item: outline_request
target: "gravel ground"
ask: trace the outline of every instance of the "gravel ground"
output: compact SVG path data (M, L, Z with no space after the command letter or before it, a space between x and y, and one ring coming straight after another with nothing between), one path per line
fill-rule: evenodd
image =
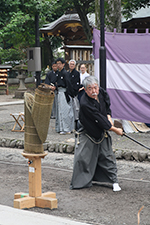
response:
M150 209L150 199L149 195L150 187L150 181L149 177L150 165L148 162L142 163L132 162L122 160L117 162L119 183L122 189L119 193L113 193L111 185L107 185L101 184L102 185L94 184L91 188L76 190L70 190L69 187L72 175L73 159L73 154L49 153L42 161L42 192L52 191L56 193L56 197L58 201L58 208L53 210L38 208L37 207L28 209L28 210L52 215L71 218L71 219L97 225L99 224L104 225L136 225L138 221L137 213L143 205L144 207L140 214L141 221L140 225L150 225L150 219L149 215ZM0 204L13 207L13 198L15 193L20 192L28 193L28 169L27 160L21 155L22 151L18 149L0 148L0 169L1 173L0 178Z
M15 122L12 116L10 116L10 113L14 113L23 112L24 110L24 104L22 103L23 104L7 105L0 105L0 137L3 138L15 139L20 140L24 140L24 133L22 132L12 132L11 130L13 127ZM113 142L113 148L118 149L141 151L143 150L144 152L144 148L132 141L125 137L121 137L112 132L110 132ZM65 142L69 139L74 139L74 133L67 135L61 135L55 132L55 119L51 119L47 137L46 142L52 141L53 142ZM150 132L148 133L134 133L128 135L130 136L142 143L150 147ZM9 96L7 99L5 95L5 102L10 103L8 102L12 103L12 99L14 102L14 99L8 95ZM2 99L1 96L3 95L0 95L0 102L4 101L4 96ZM21 101L15 99L15 101Z
M42 192L53 191L55 192L58 200L58 209L50 210L49 209L33 208L29 209L29 210L58 216L67 217L75 220L97 225L99 224L108 225L133 225L138 224L138 220L137 215L139 210L143 205L144 207L140 214L140 225L150 225L150 219L149 215L150 209L150 181L149 177L150 171L150 162L140 162L117 160L119 182L122 189L120 193L114 193L111 186L102 184L101 185L95 184L90 188L78 190L70 190L69 188L72 174L73 162L73 154L49 153L42 161ZM13 206L13 202L14 194L18 192L28 192L28 169L27 160L21 155L22 151L21 149L13 149L0 147L0 169L1 173L0 178L0 204L14 207ZM24 134L19 132L10 132L14 123L13 119L10 115L10 113L20 112L24 110L23 104L17 104L15 105L8 105L0 106L0 137L11 138L24 139ZM111 132L113 140L113 147L119 149L132 149L137 151L141 151L142 147L124 137L119 137ZM54 140L59 142L66 141L69 139L74 138L74 134L66 135L60 135L55 132L55 120L51 119L47 140L52 141ZM139 133L129 135L150 146L150 133ZM4 103L10 100L5 99ZM0 103L2 98L0 94Z

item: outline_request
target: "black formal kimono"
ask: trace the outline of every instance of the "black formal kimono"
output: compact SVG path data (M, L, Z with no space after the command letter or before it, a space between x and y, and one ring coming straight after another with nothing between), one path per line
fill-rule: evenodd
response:
M79 102L78 97L77 97L80 85L80 74L77 70L73 69L70 73L70 71L68 72L72 87L72 89L74 97L72 99L72 105L74 114L74 118L75 122L76 124L76 122L79 118Z
M56 84L58 73L58 71L54 72L53 70L51 71L49 71L46 76L45 83L46 84L50 85L54 85L56 88ZM56 98L54 98L54 99L52 110L51 117L53 120L56 116ZM55 91L55 96L56 94L56 89Z
M74 96L77 96L78 95L78 91L80 86L80 74L77 70L73 69L70 73L70 71L68 72L72 86L73 90Z
M51 84L55 85L56 87L56 82L58 74L58 71L54 72L53 70L51 71L49 71L46 76L45 83L46 84L50 85Z
M70 188L73 189L88 187L92 186L92 181L104 182L111 183L118 183L117 178L117 171L116 160L114 154L113 154L111 138L108 132L107 132L112 126L106 116L111 114L110 105L110 101L107 92L100 88L99 95L98 94L99 103L96 99L90 98L85 92L83 95L80 102L80 109L79 118L83 128L81 129L77 133L75 148L74 163L72 179Z

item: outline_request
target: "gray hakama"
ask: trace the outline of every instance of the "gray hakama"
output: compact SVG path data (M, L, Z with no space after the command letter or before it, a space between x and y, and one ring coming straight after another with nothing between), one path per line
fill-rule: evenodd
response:
M79 107L80 107L78 98L76 95L73 99L72 97L73 110L74 114L74 120L78 120L79 118Z
M55 97L56 97L56 127L55 125L56 132L69 132L73 131L74 127L74 117L72 105L72 98L70 98L70 102L68 104L65 96L66 88L59 87L58 90L58 92Z
M92 186L92 181L104 182L109 183L118 183L117 176L117 169L115 156L112 150L111 142L111 138L109 134L107 133L102 142L98 144L95 144L92 140L91 142L90 138L85 135L85 133L81 133L80 136L79 140L80 144L77 144L77 137L76 139L76 143L74 159L74 165L72 179L70 188L73 189L88 187Z
M53 105L52 107L51 118L56 118L56 89L54 92L55 95Z

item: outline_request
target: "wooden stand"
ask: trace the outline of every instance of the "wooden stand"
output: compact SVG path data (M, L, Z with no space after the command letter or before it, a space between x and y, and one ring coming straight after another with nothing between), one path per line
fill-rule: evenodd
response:
M22 153L22 154L24 157L29 159L29 194L23 193L16 193L14 196L14 208L18 208L19 209L35 207L47 208L54 209L52 208L57 208L57 204L56 193L52 192L47 192L42 194L41 175L41 158L43 158L48 154L46 153L40 154L36 154Z
M24 128L25 124L23 123L25 123L24 114L23 112L18 112L20 113L11 113L10 115L14 118L15 122L15 123L12 130L10 131L20 132L24 132ZM19 124L20 130L15 129L17 124L18 126ZM22 121L23 124L21 124Z

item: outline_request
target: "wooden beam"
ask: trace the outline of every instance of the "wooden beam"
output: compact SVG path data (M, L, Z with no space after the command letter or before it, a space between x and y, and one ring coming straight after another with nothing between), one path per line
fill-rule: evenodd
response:
M26 198L22 198L16 199L14 201L14 208L16 208L20 209L27 208L35 207L35 198L31 197L24 197Z
M26 197L30 196L29 195L28 193L18 192L20 193L15 193L14 198L15 199Z
M44 158L47 153L41 154L36 154L22 153L22 155L30 160L29 169L29 194L27 193L20 192L15 194L14 197L14 208L18 208L19 209L35 207L35 206L43 208L51 208L49 209L57 208L57 204L56 193L54 192L47 192L42 194L41 191L41 158Z
M44 194L43 192L41 196L44 197L56 198L56 193L54 192L45 192Z
M33 162L29 165L29 196L34 197L42 196L41 195L42 191L41 182L41 158L37 158L34 160L33 158Z
M35 200L35 205L36 207L45 208L51 208L49 209L57 208L57 199L56 198L44 197L36 197Z

